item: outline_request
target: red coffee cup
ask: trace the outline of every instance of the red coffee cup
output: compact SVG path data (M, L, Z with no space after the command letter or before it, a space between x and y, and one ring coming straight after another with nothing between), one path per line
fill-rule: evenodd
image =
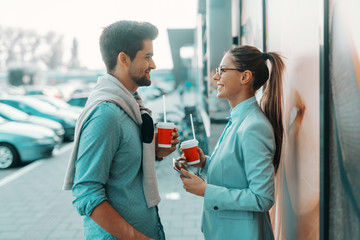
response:
M158 136L158 146L162 148L171 148L172 144L170 142L172 139L172 132L174 131L175 125L174 123L166 122L160 122L157 124Z
M196 139L192 139L190 140L189 140L182 142L181 147L187 160L187 164L190 165L196 164L200 162L200 159L198 151L198 142Z

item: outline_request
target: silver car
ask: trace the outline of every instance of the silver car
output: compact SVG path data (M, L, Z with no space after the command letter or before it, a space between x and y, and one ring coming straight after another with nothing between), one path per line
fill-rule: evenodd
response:
M0 118L0 169L4 169L15 166L21 162L27 162L51 156L54 148L59 140L56 134L51 130L47 128L31 124L8 121L1 117Z
M46 96L44 95L31 95L34 97L50 104L54 106L58 109L70 110L80 115L83 110L83 107L75 106L69 104L63 100L58 98Z
M8 96L4 97L1 97L0 100L1 103L7 104L30 115L41 117L49 119L56 121L62 125L65 131L64 140L72 141L74 137L74 132L77 119L79 114L73 112L69 110L58 109L50 104L30 96Z
M33 124L38 125L52 129L57 135L58 136L60 141L59 144L63 140L65 132L65 131L61 124L53 120L52 120L45 118L30 115L15 108L11 106L6 104L0 103L0 117L2 117L7 120L25 123L29 123Z

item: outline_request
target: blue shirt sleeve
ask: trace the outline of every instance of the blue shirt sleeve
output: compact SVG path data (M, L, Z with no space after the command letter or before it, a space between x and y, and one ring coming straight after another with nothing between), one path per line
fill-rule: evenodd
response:
M198 170L198 174L202 176L206 176L207 174L207 170L209 165L211 161L211 156L207 155L206 154L206 159L204 168L199 168Z
M79 144L77 159L75 163L75 170L74 185L72 191L75 198L73 204L81 216L82 215L90 216L94 208L102 202L107 199L105 188L106 182L107 182L113 158L120 144L121 134L121 128L118 120L119 118L119 112L116 105L109 103L101 103L94 109L85 122L82 128Z

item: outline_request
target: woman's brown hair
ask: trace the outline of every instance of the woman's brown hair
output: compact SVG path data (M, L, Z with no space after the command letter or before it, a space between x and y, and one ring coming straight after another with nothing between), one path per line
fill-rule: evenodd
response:
M257 91L260 87L264 86L263 93L260 103L260 107L271 123L274 131L276 146L276 150L273 162L274 168L276 173L280 162L281 150L283 138L282 107L283 94L282 93L282 80L284 68L285 66L281 55L275 52L263 53L253 46L244 45L233 48L229 52L234 58L235 64L238 70L241 71L250 70L252 73L254 78L253 85L253 90ZM271 72L269 78L269 70L265 60L269 60L271 64Z

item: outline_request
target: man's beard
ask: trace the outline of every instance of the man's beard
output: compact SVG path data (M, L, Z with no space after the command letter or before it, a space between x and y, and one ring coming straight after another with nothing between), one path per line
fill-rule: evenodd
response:
M149 86L151 85L151 81L150 79L146 77L146 75L142 77L132 77L133 81L140 87L141 86Z
M150 69L147 70L148 74L149 74L149 78L147 78L146 74L145 74L141 76L139 75L141 74L138 70L130 68L130 76L133 80L139 87L142 86L149 86L151 85L150 74Z

